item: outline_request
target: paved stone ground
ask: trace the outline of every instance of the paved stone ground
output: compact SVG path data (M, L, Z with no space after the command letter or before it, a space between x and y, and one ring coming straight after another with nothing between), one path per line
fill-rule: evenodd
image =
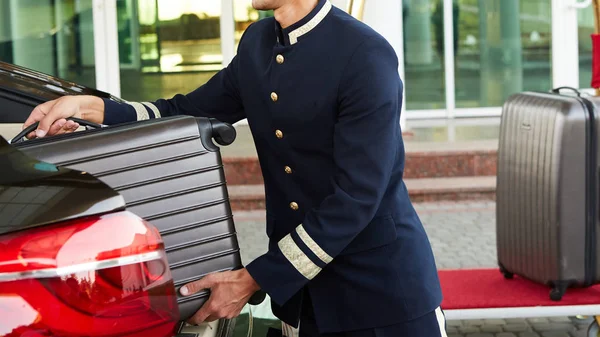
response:
M461 202L459 203L421 203L415 205L430 238L439 269L487 267L496 267L495 232L495 206L493 202ZM586 337L590 320L565 317L548 318L489 320L448 321L448 337ZM239 212L235 214L236 226L239 234L244 263L248 262L266 251L267 243L264 224L264 213L260 212Z

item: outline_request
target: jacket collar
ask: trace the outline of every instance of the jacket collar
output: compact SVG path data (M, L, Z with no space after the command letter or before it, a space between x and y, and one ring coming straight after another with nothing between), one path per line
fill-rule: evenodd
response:
M330 11L332 7L332 5L329 0L319 0L317 5L309 14L299 21L284 29L282 29L279 23L275 21L278 42L283 45L288 46L293 45L297 42L299 37L308 33L317 26L318 26Z

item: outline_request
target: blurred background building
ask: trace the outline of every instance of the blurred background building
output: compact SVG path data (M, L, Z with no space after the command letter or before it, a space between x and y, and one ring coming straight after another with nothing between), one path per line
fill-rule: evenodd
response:
M364 21L385 34L397 50L401 62L400 71L405 82L406 94L405 119L423 119L429 121L459 117L498 116L503 102L510 94L525 90L548 90L554 86L565 85L588 88L591 75L591 42L594 20L592 8L586 0L366 0ZM11 62L107 91L129 100L151 100L193 90L203 83L231 60L241 35L249 24L273 14L252 9L250 0L0 0L0 60ZM336 6L345 7L345 0L331 0Z

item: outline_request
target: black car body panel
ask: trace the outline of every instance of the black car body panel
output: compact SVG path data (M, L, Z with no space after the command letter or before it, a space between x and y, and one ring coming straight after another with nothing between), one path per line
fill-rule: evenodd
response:
M122 102L122 100L105 92L90 88L45 74L11 64L0 61L0 123L22 123L27 119L33 108L39 104L68 95L91 95Z
M36 160L26 155L9 144L4 138L0 137L0 234L4 234L67 220L121 210L125 208L125 202L122 196L101 181L86 173L57 166Z

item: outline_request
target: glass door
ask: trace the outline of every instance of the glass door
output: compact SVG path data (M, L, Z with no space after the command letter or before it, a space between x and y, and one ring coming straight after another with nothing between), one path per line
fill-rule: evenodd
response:
M96 84L96 70L92 5L92 0L0 0L0 61L18 65L53 76L61 78L94 88ZM27 115L22 115L22 111L2 111L3 118L0 122L0 135L6 138L14 137L20 130ZM6 108L7 100L0 102L0 108Z
M92 0L0 0L0 60L15 64L92 87L96 86L95 66L94 30L92 8Z
M223 56L221 36L222 8L224 1L232 2L234 0L105 0L109 1L117 1L116 14L118 21L119 64L118 69L123 98L135 101L152 100L189 92L201 85L223 67ZM225 38L233 43L233 32ZM229 21L233 24L233 18Z
M148 43L155 43L156 49L148 47L149 54L141 54L148 60L153 61L152 65L143 68L144 72L160 72L164 73L198 71L215 71L221 69L222 61L220 28L221 0L206 1L186 0L156 0L154 6L145 6L144 9L140 8L140 29L147 33Z
M504 101L512 94L527 90L546 91L558 86L589 87L591 67L591 44L590 35L593 30L593 12L589 0L402 0L404 21L403 25L407 112L408 118L499 116Z
M141 42L140 27L138 17L138 0L117 0L116 7L118 38L119 61L121 68L138 69L141 65L141 57L140 52Z

